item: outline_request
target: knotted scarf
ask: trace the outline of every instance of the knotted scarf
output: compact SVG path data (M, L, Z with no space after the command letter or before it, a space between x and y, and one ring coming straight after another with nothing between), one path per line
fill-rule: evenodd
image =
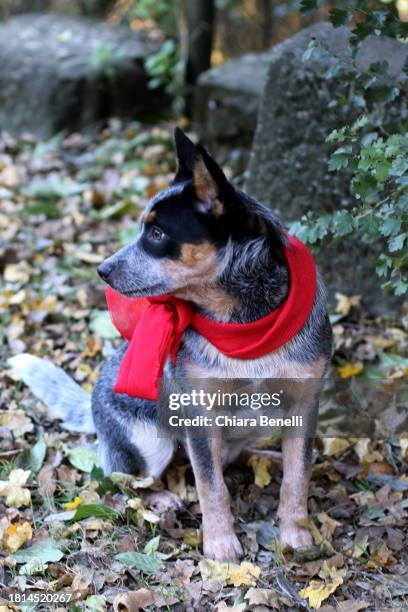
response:
M121 335L130 342L121 364L114 391L135 397L153 400L158 399L158 385L163 373L165 362L169 357L174 364L184 331L190 326L218 349L223 355L238 359L254 359L276 350L293 338L305 324L311 312L316 292L316 269L312 254L300 240L290 235L284 252L288 267L290 281L287 299L279 306L264 317L249 323L228 323L216 321L200 314L191 302L168 295L143 298L127 298L111 288L106 289L107 304L113 323Z

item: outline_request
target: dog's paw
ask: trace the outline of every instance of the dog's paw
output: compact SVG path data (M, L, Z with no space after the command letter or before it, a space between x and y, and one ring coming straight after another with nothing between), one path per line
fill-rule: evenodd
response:
M235 533L218 536L206 537L204 534L203 552L205 557L219 561L238 562L243 555L243 549Z
M295 523L291 522L282 522L281 520L279 528L279 542L282 550L289 548L296 549L307 546L310 546L314 543L310 532L308 529L301 527Z

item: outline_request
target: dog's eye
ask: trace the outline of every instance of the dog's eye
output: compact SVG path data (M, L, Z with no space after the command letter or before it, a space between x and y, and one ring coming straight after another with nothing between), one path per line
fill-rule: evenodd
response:
M152 240L156 241L160 241L164 237L164 233L159 227L155 226L151 226L149 229L149 236Z

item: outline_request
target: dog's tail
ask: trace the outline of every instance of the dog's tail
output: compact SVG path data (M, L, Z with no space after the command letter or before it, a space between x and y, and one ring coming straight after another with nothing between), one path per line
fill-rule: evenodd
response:
M22 353L10 358L8 362L15 374L29 387L36 397L42 401L48 409L51 417L61 419L63 428L71 431L89 433L96 433L92 417L91 406L91 396L77 384L60 368L48 361L27 353Z

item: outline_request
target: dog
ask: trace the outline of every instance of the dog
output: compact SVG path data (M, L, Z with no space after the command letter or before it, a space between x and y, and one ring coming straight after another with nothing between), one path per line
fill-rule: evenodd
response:
M286 301L291 282L284 251L288 236L280 219L269 209L233 186L217 163L201 145L195 145L180 129L176 129L175 138L178 167L175 177L169 187L155 195L142 214L139 235L135 241L104 261L98 268L99 276L112 288L128 298L170 295L193 304L196 310L209 318L220 322L245 324L263 318ZM124 343L102 369L92 395L92 415L89 409L89 397L68 377L49 363L27 355L16 356L10 360L36 394L72 429L97 432L102 467L105 473L120 472L145 476L160 477L172 459L177 441L159 435L158 402L114 392L115 382L128 345ZM164 380L229 379L298 379L323 380L331 355L331 328L327 312L324 286L318 274L313 306L305 323L297 334L278 349L252 359L238 359L226 356L193 328L186 328L174 363L166 362ZM182 441L192 465L202 514L204 556L222 561L237 561L244 553L235 531L228 492L223 475L223 467L235 458L249 442L247 432L240 438L230 437L219 429L214 436L202 437L187 434ZM283 473L278 511L281 548L297 548L312 544L310 531L298 523L306 518L314 431L318 406L319 386L313 385L297 399L297 407L308 421L308 436L298 437L283 434L282 449Z

